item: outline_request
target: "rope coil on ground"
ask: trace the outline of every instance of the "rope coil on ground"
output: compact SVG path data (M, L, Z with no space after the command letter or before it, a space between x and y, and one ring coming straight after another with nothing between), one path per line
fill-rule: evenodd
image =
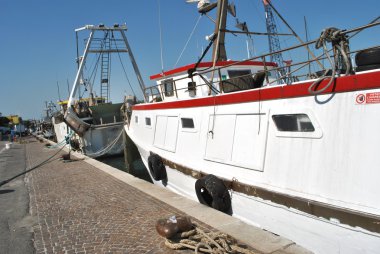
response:
M185 232L178 234L175 238L171 239L166 239L165 246L169 248L174 250L187 249L192 249L196 253L207 253L216 254L233 253L254 254L255 252L242 247L237 244L236 245L236 241L227 235L219 232L211 232L207 233L205 232L195 225L195 229Z
M226 234L219 232L207 232L207 233L191 222L190 217L186 216L173 216L167 219L161 219L157 221L156 226L157 233L166 239L165 246L173 250L178 250L189 249L194 250L194 253L205 253L218 254L231 253L254 254L254 252L237 244L236 240Z

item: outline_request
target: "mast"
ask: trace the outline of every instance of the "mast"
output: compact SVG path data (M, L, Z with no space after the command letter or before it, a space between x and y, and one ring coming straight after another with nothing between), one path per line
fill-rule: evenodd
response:
M228 4L228 0L218 0L217 7L217 15L216 24L214 32L214 35L218 37L217 38L216 43L214 43L213 51L212 60L214 63L218 61L223 61L227 60L227 56L225 46L225 35L227 16Z
M94 30L91 30L84 52L82 60L78 59L79 63L78 71L77 72L72 89L69 97L68 106L70 107L74 105L74 97L80 85L80 80L82 73L83 68L88 54L91 43L93 38L94 32ZM84 28L76 29L76 32L81 30L88 29L89 25Z
M109 63L110 53L128 53L137 78L139 84L144 96L144 99L146 99L145 92L145 85L133 55L125 33L127 31L127 27L125 24L121 25L116 24L112 27L107 27L101 24L100 26L89 25L79 28L75 30L77 32L85 30L89 30L90 34L82 57L78 57L78 63L79 65L75 80L70 94L69 99L68 105L71 106L75 103L73 98L77 92L80 86L80 80L83 75L83 70L87 57L88 53L98 53L107 58L107 59L102 58L104 66L102 64L102 74L101 78L104 85L103 90L101 96L104 96L108 101L109 97ZM96 45L92 47L91 44L93 40L95 32L100 32L107 33L106 39L106 46L102 48L98 48ZM119 32L124 43L124 47L118 46L112 47L111 43L107 39L110 40L109 33L114 33Z

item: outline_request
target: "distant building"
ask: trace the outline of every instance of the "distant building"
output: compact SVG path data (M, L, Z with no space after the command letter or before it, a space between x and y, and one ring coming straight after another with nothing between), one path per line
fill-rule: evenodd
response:
M17 115L9 115L11 116L6 116L10 121L10 123L16 125L20 124L21 121L22 123L22 118Z

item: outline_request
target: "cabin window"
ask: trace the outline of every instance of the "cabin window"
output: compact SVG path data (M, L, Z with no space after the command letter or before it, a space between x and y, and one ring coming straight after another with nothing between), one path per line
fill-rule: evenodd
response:
M151 118L150 117L146 117L145 120L146 127L147 126L151 126Z
M229 78L233 78L245 76L250 76L251 72L251 70L227 70Z
M192 118L181 118L182 129L183 128L194 128L194 122Z
M229 78L228 80L223 81L223 90L225 93L243 90L249 89L253 88L253 79L251 70L227 70Z
M172 79L168 79L170 80L166 80L162 82L165 96L170 97L170 96L174 96L174 81Z
M282 114L280 115L273 115L272 118L276 126L278 131L285 132L312 132L316 131L308 115L304 114Z
M138 116L136 114L135 118L135 122L137 125L138 121Z

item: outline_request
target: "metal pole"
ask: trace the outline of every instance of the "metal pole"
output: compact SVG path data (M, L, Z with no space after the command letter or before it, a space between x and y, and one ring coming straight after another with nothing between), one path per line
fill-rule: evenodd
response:
M58 81L57 82L58 96L59 101L61 101L60 92Z
M304 16L304 25L305 29L306 41L309 41L308 30L306 16ZM308 68L308 73L310 77L311 75L311 63L309 63ZM310 54L308 51L308 61L310 61Z
M218 61L223 61L227 60L227 56L224 41L225 43L225 30L226 26L227 14L228 0L219 0L218 2L218 6L216 24L214 32L215 35L217 35L217 39L216 44L214 44L212 59L214 63L214 64Z
M135 72L141 89L143 94L144 100L146 102L148 101L145 94L145 85L134 57L131 49L124 31L121 30L120 32L124 40L131 62Z
M89 38L87 42L83 57L80 62L79 66L74 83L70 96L69 95L68 107L72 106L74 102L73 103L73 98L80 84L80 78L82 74L82 72L86 59L90 46L92 39L93 39L94 31L91 31Z

